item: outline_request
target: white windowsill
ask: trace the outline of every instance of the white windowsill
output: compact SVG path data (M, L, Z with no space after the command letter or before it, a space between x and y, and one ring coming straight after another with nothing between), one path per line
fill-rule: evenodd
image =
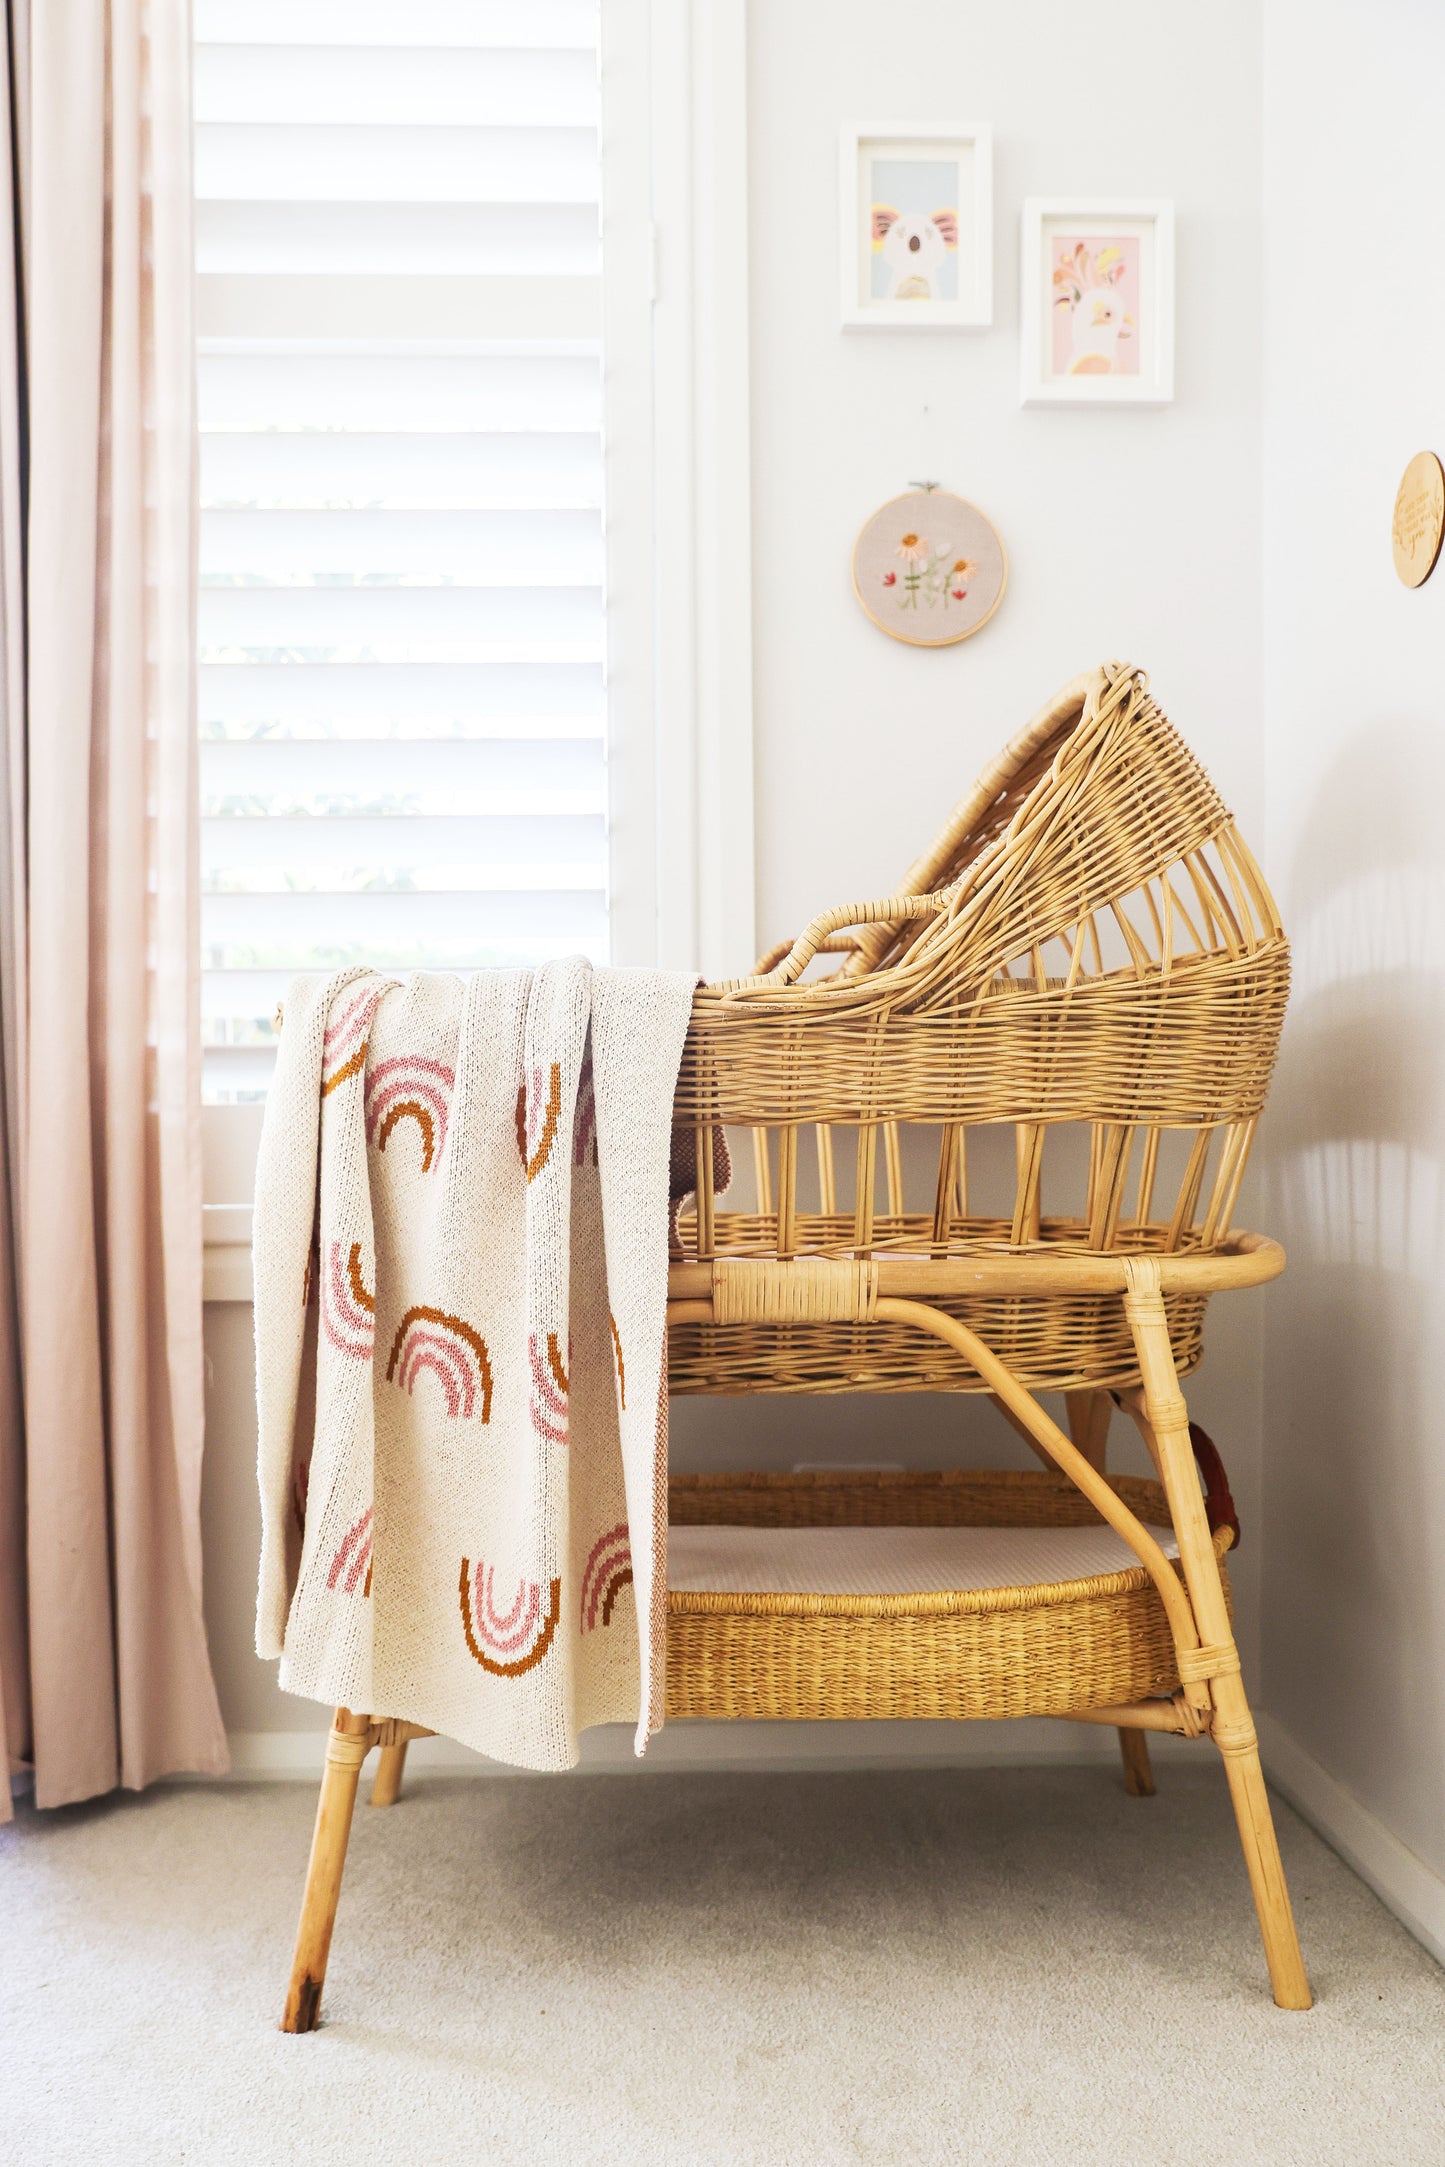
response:
M203 1207L203 1299L205 1303L249 1303L253 1297L252 1247L252 1212L250 1204L217 1204Z

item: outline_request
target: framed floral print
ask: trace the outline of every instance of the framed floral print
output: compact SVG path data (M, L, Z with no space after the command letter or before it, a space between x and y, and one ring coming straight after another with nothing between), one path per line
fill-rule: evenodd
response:
M1021 283L1021 395L1024 404L1163 404L1173 399L1174 239L1172 203L1150 200L1029 199L1024 205Z

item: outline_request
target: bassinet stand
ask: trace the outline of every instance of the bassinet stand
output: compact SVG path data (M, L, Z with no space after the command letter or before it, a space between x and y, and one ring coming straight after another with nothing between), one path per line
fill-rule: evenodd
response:
M1305 2010L1312 2001L1282 1868L1216 1551L1196 1476L1188 1419L1165 1320L1164 1294L1204 1294L1260 1285L1278 1276L1285 1260L1278 1243L1238 1234L1228 1249L1205 1256L957 1260L883 1259L865 1266L806 1259L775 1263L734 1260L673 1264L670 1275L669 1324L729 1322L743 1306L750 1316L891 1321L943 1339L978 1373L1011 1419L1131 1547L1164 1606L1177 1657L1180 1689L1170 1697L1069 1710L1069 1718L1116 1726L1120 1733L1129 1788L1137 1796L1152 1791L1146 1741L1149 1730L1211 1740L1223 1758L1276 2003ZM1138 1359L1141 1389L1122 1396L1154 1460L1179 1546L1182 1580L1149 1531L1086 1455L968 1328L929 1303L944 1295L1014 1295L1041 1299L1079 1293L1120 1295ZM282 2027L296 2033L316 2026L360 1769L373 1744L382 1750L371 1803L389 1807L398 1797L408 1742L425 1729L339 1708L330 1735L300 1925ZM697 1681L674 1675L679 1653L669 1646L669 1696L697 1709Z
M1131 667L1112 663L1073 682L1012 740L886 902L827 911L744 981L701 989L684 1053L673 1122L690 1135L697 1199L669 1274L670 1377L673 1391L856 1390L947 1390L986 1392L1054 1474L991 1478L1048 1526L1103 1519L1133 1552L1135 1567L1094 1579L907 1598L668 1594L667 1711L670 1716L1057 1715L1116 1727L1131 1791L1149 1792L1148 1731L1212 1739L1224 1762L1276 2003L1298 2010L1311 2005L1236 1649L1222 1564L1231 1530L1210 1530L1178 1375L1198 1360L1206 1297L1271 1281L1285 1262L1277 1243L1228 1230L1275 1056L1288 982L1287 942L1262 875L1207 779ZM372 1744L383 1749L373 1802L394 1802L414 1725L339 1709L332 1728L283 2029L316 2025L359 1771ZM1014 1128L1018 1185L1002 1219L970 1212L964 1147L970 1127ZM1040 1205L1046 1139L1067 1123L1089 1130L1088 1184L1083 1215L1053 1218ZM752 1128L759 1157L755 1212L716 1212L713 1138L729 1124ZM932 1212L904 1211L898 1128L931 1124L940 1136ZM1116 1402L1140 1428L1159 1482L1104 1475L1105 1437ZM777 1512L749 1520L748 1480L742 1477L722 1512L710 1512L696 1479L675 1483L673 1516L812 1525ZM1007 1525L968 1517L965 1477L938 1476L927 1523L894 1512L892 1525ZM857 1182L852 1213L837 1209L832 1128L857 1132ZM805 1123L818 1131L820 1209L799 1207L798 1136ZM1184 1133L1187 1158L1174 1200L1152 1208L1163 1138ZM1073 1437L1064 1435L1034 1395L1064 1390ZM842 953L835 980L801 983L814 956ZM1135 1504L1173 1526L1177 1570ZM1125 1211L1125 1169L1142 1142L1135 1209ZM880 1140L887 1159L888 1209L874 1218Z

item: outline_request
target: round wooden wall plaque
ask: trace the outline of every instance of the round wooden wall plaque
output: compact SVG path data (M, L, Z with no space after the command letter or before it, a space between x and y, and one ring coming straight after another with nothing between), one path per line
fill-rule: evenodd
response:
M852 569L855 592L869 618L890 636L910 644L933 647L961 642L982 628L998 607L1007 581L1007 556L996 528L976 506L942 489L913 490L886 503L866 522L855 544Z
M1445 471L1434 451L1418 452L1407 465L1396 496L1392 526L1392 544L1395 568L1401 581L1412 589L1421 586L1435 568L1445 530Z

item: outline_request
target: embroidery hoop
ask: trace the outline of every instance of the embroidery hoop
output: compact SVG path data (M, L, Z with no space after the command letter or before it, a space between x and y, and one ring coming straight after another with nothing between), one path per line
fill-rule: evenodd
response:
M916 647L937 648L961 643L978 633L995 615L1008 584L1008 561L1006 547L995 525L978 506L933 482L921 482L880 506L863 524L856 538L850 566L854 592L868 619L891 638ZM896 603L892 615L885 616L872 604L860 573L860 560L881 524L887 523L888 533L882 537L881 555L892 557L892 530L909 515L905 508L916 509L920 523L930 508L948 507L948 526L957 539L949 546L980 548L997 555L997 568L985 576L997 578L997 585L981 615L936 637L922 637L902 624Z

